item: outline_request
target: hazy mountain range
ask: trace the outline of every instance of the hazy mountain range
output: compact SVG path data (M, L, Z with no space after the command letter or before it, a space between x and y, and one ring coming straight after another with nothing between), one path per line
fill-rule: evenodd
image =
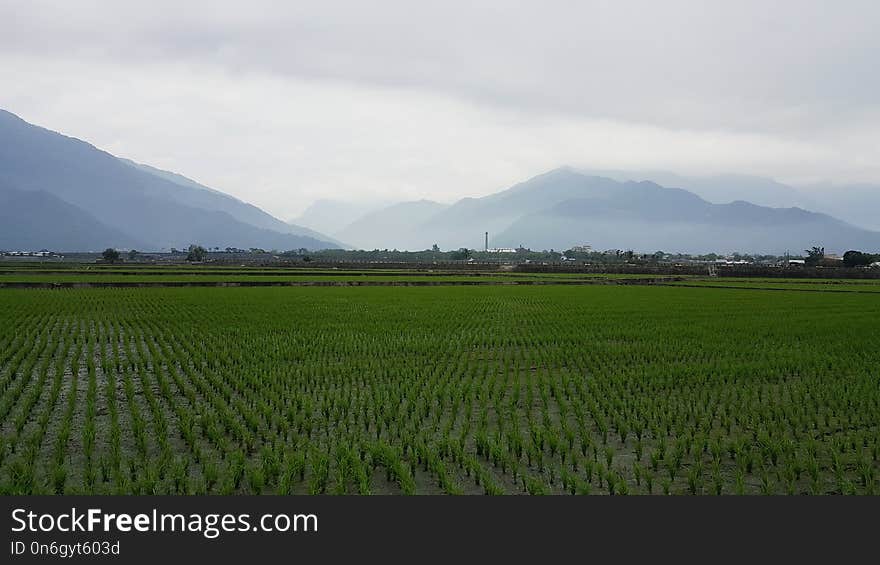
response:
M399 203L365 215L334 234L360 248L426 249L436 242L442 249L483 248L485 231L489 232L489 247L519 247L564 250L579 244L592 245L595 249L628 248L639 251L706 252L798 253L814 245L824 246L828 252L840 252L853 248L880 249L880 234L821 213L815 213L793 205L773 206L791 202L816 208L818 199L770 179L733 175L700 178L679 176L669 173L629 173L618 171L585 171L564 167L538 176L503 191L480 198L465 198L449 205L426 201ZM667 188L655 181L640 180L647 174L673 185L688 188ZM771 205L761 206L735 198L739 193Z
M685 176L663 171L634 171L579 169L583 173L611 178L621 181L637 181L648 180L664 186L682 188L692 192L712 203L722 204L740 200L763 206L776 207L798 207L809 210L824 212L850 223L870 230L880 230L880 184L835 184L826 182L809 185L790 186L769 178L748 175L734 174L708 176Z
M430 248L432 244L431 231L424 228L424 224L448 207L443 204L427 200L420 200L394 204L362 216L338 232L338 237L358 241L357 246L366 249L382 248L415 249L423 249Z
M590 244L596 249L620 248L638 251L796 253L815 244L833 253L849 249L880 250L880 234L863 227L880 228L876 212L880 203L880 186L820 186L795 188L769 179L740 175L686 177L660 171L588 171L566 167L547 172L502 191L479 198L464 198L450 205L426 200L388 204L380 202L350 203L326 199L317 201L292 223L285 223L259 208L183 176L116 157L89 144L28 123L0 109L0 249L76 251L99 250L109 247L157 250L197 243L207 247L255 247L278 250L339 248L426 249L437 243L442 249L482 248L485 232L489 232L489 246L564 250L576 244ZM826 210L842 219L809 210Z
M350 224L365 215L376 210L389 206L392 202L385 201L359 202L347 202L331 199L318 199L306 208L301 215L290 220L290 224L304 226L325 233L336 233L342 230Z
M99 250L110 247L156 250L196 243L209 247L255 247L281 250L302 248L315 249L341 247L340 243L315 231L283 222L256 207L179 175L118 158L85 142L29 124L11 113L0 110L0 198L5 208L0 214L0 249L24 249L45 248L61 251Z

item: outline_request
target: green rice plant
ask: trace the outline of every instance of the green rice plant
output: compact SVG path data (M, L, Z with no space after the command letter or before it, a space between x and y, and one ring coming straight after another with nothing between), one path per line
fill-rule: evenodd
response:
M592 490L591 483L586 481L579 481L578 484L576 494L585 496L590 495Z
M735 472L735 483L734 492L738 495L742 495L746 494L744 473L742 469L737 468Z
M189 486L189 471L187 461L181 458L179 458L174 461L171 474L174 487L174 492L177 494L187 494Z
M764 465L761 470L760 477L760 491L762 495L768 495L773 494L773 490L775 485L770 474L769 469Z
M653 450L650 455L651 467L654 472L658 472L660 464L663 459L661 452L658 450Z
M249 491L254 494L261 494L266 484L266 479L263 466L261 465L249 465L246 469L246 473Z
M713 462L712 477L713 494L717 496L721 495L724 488L724 480L721 471L720 463L717 460Z
M206 491L211 492L213 488L217 483L219 478L219 470L215 462L210 460L205 462L202 469L204 477L205 487Z
M786 494L792 495L796 494L797 474L794 465L790 462L786 462L783 468L779 472L780 479L785 483Z
M51 480L55 495L56 494L64 494L67 477L67 469L62 463L53 467L51 475Z
M33 475L23 461L19 459L15 459L7 466L7 479L6 484L0 486L0 491L7 495L24 495L32 492L34 485L34 479Z
M647 494L653 494L654 479L654 475L652 471L647 470L644 477Z
M866 494L874 494L875 476L875 469L872 461L868 460L864 455L860 455L856 463L860 480L863 488L865 489Z
M584 472L587 483L591 483L593 479L594 465L592 461L586 460L584 463Z
M309 464L311 471L311 478L309 484L309 494L320 494L325 492L328 484L330 463L329 458L325 452L316 449L311 452L309 458Z
M524 483L526 491L531 495L546 495L550 493L544 482L537 478L529 476L524 476Z
M700 493L702 489L703 477L703 469L702 462L697 461L689 467L687 477L688 487L691 495L695 495Z
M576 494L577 490L577 477L565 468L563 468L560 474L560 478L563 489L570 494Z

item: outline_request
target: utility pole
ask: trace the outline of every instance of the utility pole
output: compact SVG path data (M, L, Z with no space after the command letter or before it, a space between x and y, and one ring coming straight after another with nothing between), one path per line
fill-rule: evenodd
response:
M485 232L485 240L484 251L488 252L488 232L489 231Z

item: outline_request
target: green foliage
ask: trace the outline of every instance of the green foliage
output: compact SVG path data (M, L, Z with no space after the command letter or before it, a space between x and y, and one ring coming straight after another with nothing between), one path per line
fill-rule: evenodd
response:
M865 267L878 260L878 256L865 253L859 251L851 250L844 253L843 258L844 266L852 268L853 267Z
M466 248L461 248L458 250L450 253L450 259L454 261L468 260L471 256L471 251Z
M805 250L805 263L808 265L816 265L820 263L825 257L825 251L824 247L815 246L810 249Z
M191 244L188 249L187 261L192 262L200 262L204 261L207 255L207 251L204 247L195 244Z
M116 249L110 248L106 248L102 253L102 258L105 262L110 263L115 263L119 261L120 257L120 253Z

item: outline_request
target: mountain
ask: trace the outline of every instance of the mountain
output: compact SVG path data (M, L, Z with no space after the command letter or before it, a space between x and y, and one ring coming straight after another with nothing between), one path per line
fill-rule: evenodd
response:
M728 202L713 203L689 190L665 187L652 181L621 181L565 167L547 172L505 190L481 198L464 198L449 206L429 201L405 202L365 215L335 235L362 248L427 249L435 242L443 249L469 248L482 249L485 232L489 231L489 247L519 247L564 250L578 244L588 244L597 249L618 248L646 252L657 251L699 253L704 252L799 253L813 245L824 246L829 253L851 249L880 250L880 233L866 230L827 215L808 211L802 208L761 206L738 199ZM785 199L789 193L784 185L749 176L746 187L756 190L777 186L776 198ZM732 183L736 177L712 177L721 185L719 179Z
M105 225L92 215L44 191L23 191L12 189L0 182L0 249L7 251L48 249L65 252L76 251L101 251L109 246L121 248L143 249L144 245L121 231Z
M367 214L347 226L335 234L339 238L352 243L361 249L427 249L439 241L432 238L429 231L421 230L422 225L430 219L447 208L447 205L428 200L420 200L395 204Z
M0 110L0 185L16 191L42 191L86 213L105 226L122 234L145 250L185 246L193 242L209 247L256 247L282 250L304 248L315 249L339 247L338 243L316 233L284 223L256 207L172 173L120 159L85 142L30 124L8 112ZM47 208L40 220L63 226L64 218L47 214L64 212L59 206ZM69 243L62 237L43 246L54 250ZM0 234L0 248L13 236L3 230ZM96 231L94 236L109 237L109 233ZM15 237L37 235L22 233Z
M880 185L874 184L842 184L827 182L808 185L791 186L769 178L739 174L729 174L709 176L684 176L664 171L635 171L580 169L585 174L607 177L622 182L648 180L667 187L676 187L688 190L713 203L721 204L740 200L763 206L776 207L798 207L811 210L820 210L849 223L872 230L880 230Z
M382 230L381 239L363 247L392 247L424 250L436 241L444 250L461 247L482 249L484 232L488 231L490 247L519 247L565 250L576 244L589 244L598 249L619 248L647 252L655 251L686 252L737 251L759 253L799 252L814 245L824 246L830 252L840 252L853 248L880 250L880 233L865 230L829 216L794 207L776 208L755 205L741 200L725 203L712 203L687 190L664 187L654 182L618 181L610 178L586 174L571 168L560 168L537 176L503 191L479 198L465 198L448 207L434 203L418 208L415 203L401 204L367 216L348 227L347 239L357 243Z
M367 214L389 205L387 202L380 202L360 203L346 202L330 199L319 199L314 202L299 216L290 220L290 224L296 224L328 234L335 234L350 224Z
M747 201L760 206L777 207L800 207L810 209L817 209L817 202L812 196L798 189L769 178L740 174L727 174L707 176L685 176L666 171L637 171L586 169L578 169L578 172L591 176L599 176L613 179L620 182L633 181L651 181L663 186L681 188L689 191L712 203L721 204L737 201Z
M652 182L618 182L607 178L585 175L570 169L558 169L491 197L497 202L490 207L510 209L516 202L533 203L543 197L545 204L534 210L521 209L522 215L493 239L494 246L512 246L523 244L540 249L566 249L577 244L589 244L598 249L613 248L695 253L714 251L734 251L781 254L787 251L799 252L813 245L824 246L830 252L840 252L853 248L880 249L880 234L851 225L827 215L796 208L769 208L741 201L724 204L713 204L686 190L664 187Z
M880 185L874 184L849 184L843 185L828 183L799 187L817 201L821 208L831 214L854 224L874 230L880 230Z
M257 207L215 189L208 187L180 174L163 170L120 157L120 160L138 169L159 177L187 190L174 189L166 192L164 196L185 205L216 211L226 212L237 220L260 228L328 241L338 248L348 246L312 229L292 223L286 223Z

